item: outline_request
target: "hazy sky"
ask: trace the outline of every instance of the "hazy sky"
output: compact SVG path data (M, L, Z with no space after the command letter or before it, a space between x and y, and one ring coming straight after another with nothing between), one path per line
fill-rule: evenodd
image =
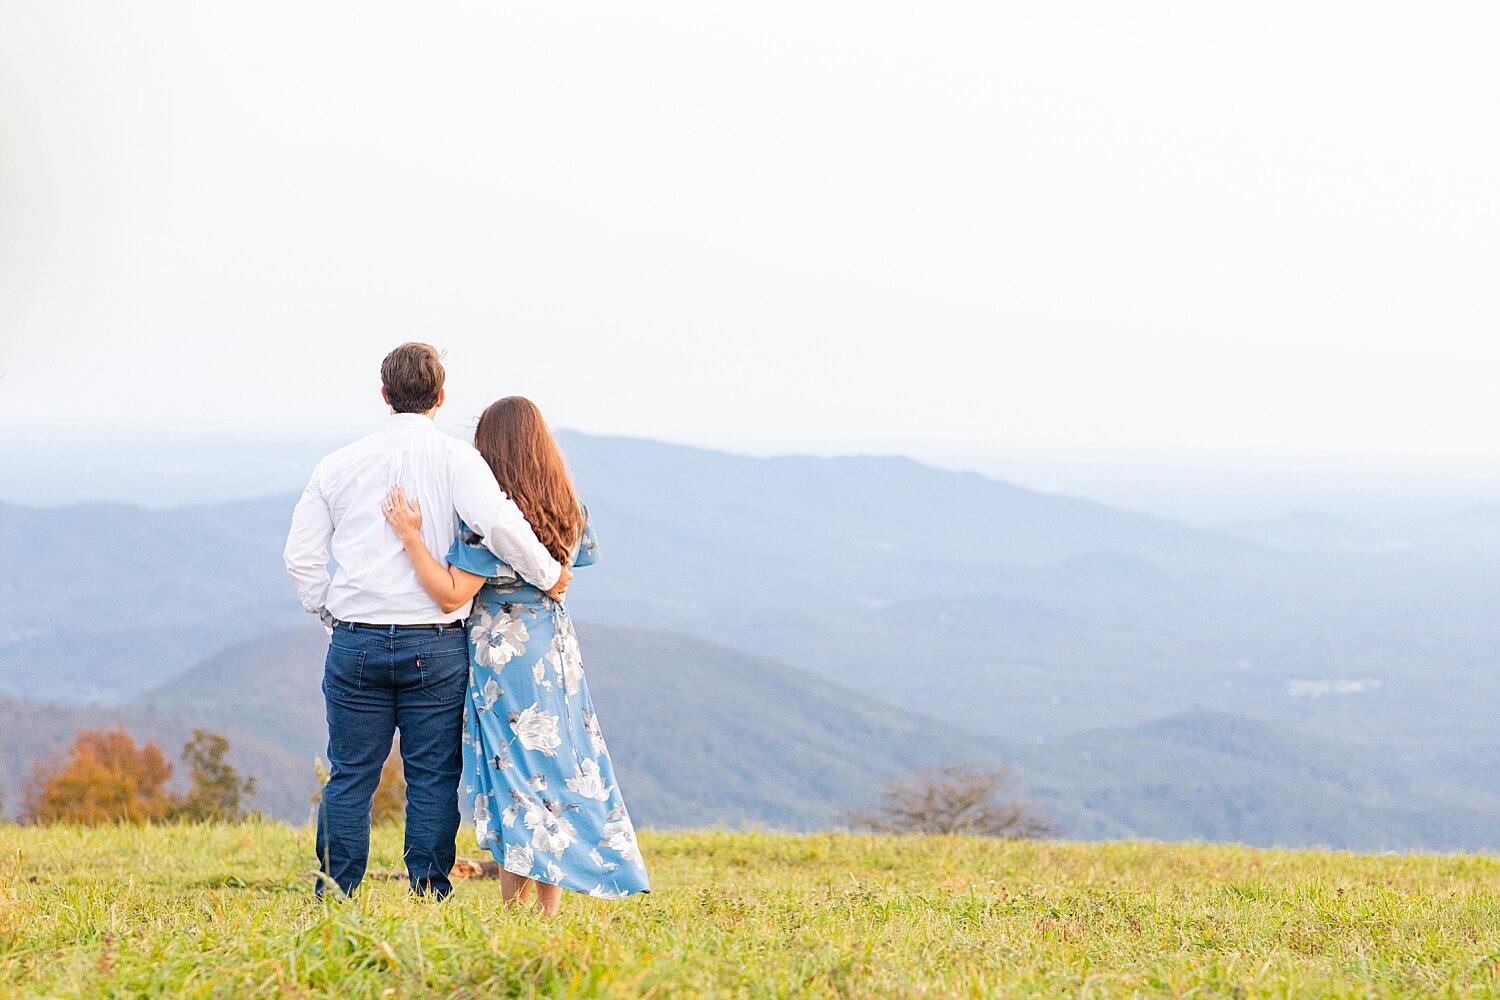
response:
M0 1L0 420L245 427L363 424L379 416L377 363L396 341L425 338L448 350L453 416L509 393L531 394L561 426L753 449L980 452L1004 447L1205 448L1500 457L1495 384L1500 365L1500 156L1499 7L1493 3L1248 2L686 2L475 4Z

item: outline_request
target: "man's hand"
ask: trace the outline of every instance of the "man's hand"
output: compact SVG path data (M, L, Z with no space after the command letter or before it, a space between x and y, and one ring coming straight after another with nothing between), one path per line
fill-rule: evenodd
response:
M545 593L554 600L560 602L564 600L566 590L573 576L571 569L565 564L557 581L551 589Z

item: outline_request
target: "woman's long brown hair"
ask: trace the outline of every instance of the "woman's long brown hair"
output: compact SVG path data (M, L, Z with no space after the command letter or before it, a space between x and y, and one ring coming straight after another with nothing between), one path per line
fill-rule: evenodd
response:
M583 512L561 453L538 408L526 397L512 396L496 400L481 414L475 431L474 444L491 469L501 487L518 506L543 544L560 563L568 564L583 531Z

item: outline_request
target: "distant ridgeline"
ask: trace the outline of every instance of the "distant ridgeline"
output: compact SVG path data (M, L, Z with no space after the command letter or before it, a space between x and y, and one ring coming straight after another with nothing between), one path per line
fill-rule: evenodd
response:
M1276 533L1264 524L1227 534L894 459L754 459L638 441L566 435L563 442L602 537L602 562L580 572L569 602L580 620L586 664L637 819L651 826L758 823L799 829L832 825L838 808L863 800L882 777L916 763L1009 760L1070 836L1186 838L1377 848L1500 848L1499 618L1490 607L1500 541L1500 507L1382 527L1373 537L1400 544L1349 544L1349 525ZM255 806L284 819L306 818L314 757L324 751L319 680L324 638L297 606L279 562L292 496L153 512L116 504L45 510L0 504L0 781L9 812L33 759L61 753L77 728L123 720L137 736L179 747L195 725L226 733L241 770L260 778ZM67 567L47 589L26 584L39 564Z

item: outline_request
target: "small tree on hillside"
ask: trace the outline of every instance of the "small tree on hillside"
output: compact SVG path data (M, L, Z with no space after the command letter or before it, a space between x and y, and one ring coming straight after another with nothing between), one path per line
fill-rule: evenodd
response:
M404 817L406 801L406 785L403 766L400 758L398 737L382 768L380 779L372 800L371 817L373 825L399 821ZM313 818L317 817L329 777L328 765L318 758L315 762L315 772L319 788L310 798L313 807Z
M843 819L852 825L886 833L954 834L1013 839L1036 839L1055 833L1055 826L1037 805L1011 794L1012 770L1008 764L995 767L959 763L941 765L886 779L872 805L842 813Z
M24 818L33 823L69 822L93 825L116 822L142 822L169 818L180 803L165 787L173 768L153 741L138 747L124 727L80 732L71 747L66 761L60 767L37 763L24 798Z
M225 760L231 744L224 736L194 728L192 739L183 747L182 760L189 768L191 788L177 814L186 820L234 822L242 817L246 800L254 793L255 778L241 778L236 769Z
M318 818L325 789L330 777L330 770L328 764L319 757L314 757L314 771L317 788L309 799L312 808L309 817L309 823L316 823Z
M406 783L404 777L404 768L400 757L398 737L383 767L379 783L373 799L371 812L372 824L398 822L404 818L406 799Z

